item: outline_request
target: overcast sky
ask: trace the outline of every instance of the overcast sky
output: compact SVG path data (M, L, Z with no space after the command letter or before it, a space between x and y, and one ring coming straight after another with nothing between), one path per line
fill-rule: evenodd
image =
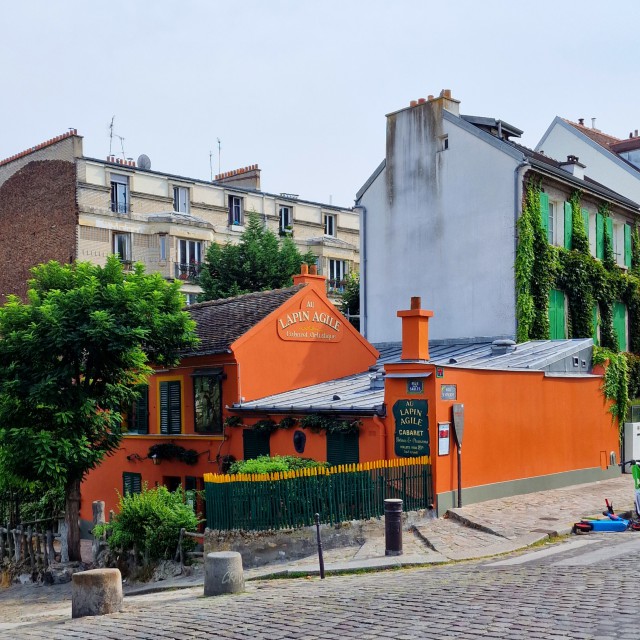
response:
M218 173L218 138L221 142L221 171L258 163L261 169L263 191L297 193L302 198L351 207L356 192L384 157L385 114L407 106L410 101L448 88L461 103L461 113L501 118L524 130L523 143L533 148L556 114L573 120L596 117L596 127L621 138L640 127L638 60L633 36L640 17L640 2L630 1L466 0L451 2L424 0L209 0L81 0L0 0L1 18L0 53L0 159L75 127L84 138L84 155L105 159L109 152L109 124L115 115L114 132L122 138L126 157L150 156L153 170L202 179L210 178L210 152L214 174ZM121 139L113 138L113 152L121 154Z

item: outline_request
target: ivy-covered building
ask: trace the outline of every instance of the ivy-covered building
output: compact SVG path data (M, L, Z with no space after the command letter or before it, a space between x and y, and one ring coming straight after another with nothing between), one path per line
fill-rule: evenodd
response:
M436 312L430 333L434 340L474 342L506 337L520 342L532 339L594 338L594 343L617 350L640 351L640 302L636 277L638 245L635 227L640 213L638 204L589 177L589 169L575 155L556 160L516 143L523 131L502 120L461 114L459 103L447 89L438 96L411 102L410 106L387 115L386 157L356 196L361 212L361 314L364 335L373 343L396 342L401 338L393 313L410 294L420 294Z

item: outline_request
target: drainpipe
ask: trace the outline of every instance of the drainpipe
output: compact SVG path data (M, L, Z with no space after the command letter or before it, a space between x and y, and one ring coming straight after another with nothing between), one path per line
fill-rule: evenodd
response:
M514 172L514 178L515 182L514 189L515 198L514 207L514 275L515 273L515 257L517 253L518 239L517 226L519 218L522 213L523 183L524 173L532 167L529 162L525 160L518 165ZM514 287L514 309L517 309L517 291L515 286ZM514 339L516 338L517 332L517 319L515 319L514 326ZM514 278L514 285L515 285L515 277Z
M360 332L366 339L367 333L367 320L366 305L367 301L366 292L366 265L367 261L366 244L366 206L357 204L352 208L361 210L360 221L361 221L360 228L360 306L359 315L360 313Z
M373 423L379 427L383 440L382 444L383 452L384 459L390 459L389 445L387 441L387 437L386 422L382 421L376 414L373 418Z

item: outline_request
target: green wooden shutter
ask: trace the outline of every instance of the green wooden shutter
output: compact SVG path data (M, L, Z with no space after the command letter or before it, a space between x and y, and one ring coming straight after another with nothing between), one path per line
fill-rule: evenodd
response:
M616 301L613 306L613 327L616 333L619 351L627 351L626 334L626 307L622 302Z
M327 433L327 461L332 465L359 463L359 433Z
M589 239L589 213L586 209L582 208L581 211L585 233L587 240Z
M140 396L134 403L132 408L131 423L131 427L130 431L138 433L148 433L148 385L140 386Z
M540 197L541 221L546 237L548 236L549 224L549 199L548 194L540 192Z
M263 455L270 456L270 433L259 433L249 429L245 429L243 432L243 455L245 460L256 458Z
M605 220L606 227L609 238L609 245L613 253L614 250L613 226L613 220L611 217L607 217ZM615 258L615 253L614 256Z
M599 344L598 337L598 303L595 303L592 310L592 319L593 331L592 335L594 344L597 345Z
M604 218L602 214L598 213L596 215L596 258L602 260L604 256L604 249L603 238L604 232Z
M180 381L160 382L160 432L165 435L172 434L181 434L181 418Z
M564 294L561 290L552 289L549 294L549 313L550 339L566 339L565 326L565 299Z
M136 473L124 472L123 475L123 495L129 495L135 493L141 493L142 483L141 474Z
M565 201L564 206L564 247L568 249L572 249L572 208L571 203Z
M631 228L629 224L624 224L624 263L626 267L630 268L631 266L632 251L631 234Z

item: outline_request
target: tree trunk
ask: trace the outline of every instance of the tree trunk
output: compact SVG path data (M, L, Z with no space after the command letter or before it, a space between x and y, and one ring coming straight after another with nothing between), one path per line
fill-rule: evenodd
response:
M79 514L80 500L80 479L73 479L66 485L65 500L65 520L67 527L68 552L70 561L81 561L80 542Z

